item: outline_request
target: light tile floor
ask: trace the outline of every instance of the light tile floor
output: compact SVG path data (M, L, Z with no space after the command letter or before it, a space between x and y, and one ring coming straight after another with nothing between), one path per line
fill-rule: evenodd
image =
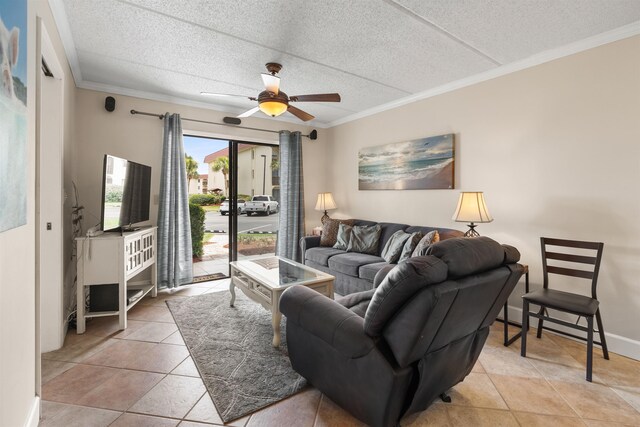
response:
M228 289L228 279L188 286L173 294L162 291L156 299L146 298L130 311L128 329L118 331L117 317L96 319L87 324L87 332L79 336L71 329L61 350L42 355L42 427L63 426L81 426L192 427L223 424L199 376L165 303L167 299L180 298ZM424 412L405 417L401 426L603 426L640 425L640 362L613 354L608 362L604 360L599 349L594 352L594 383L584 381L585 345L547 333L538 341L530 331L527 359L519 356L519 341L507 348L502 345L502 324L496 322L472 374L451 390L452 404L437 402ZM234 426L358 426L363 425L315 389L309 389L228 425Z

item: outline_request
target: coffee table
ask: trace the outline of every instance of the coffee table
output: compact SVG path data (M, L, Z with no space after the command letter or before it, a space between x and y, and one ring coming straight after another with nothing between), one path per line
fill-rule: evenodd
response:
M328 297L333 299L333 288L334 276L325 273L291 260L276 256L268 256L247 260L243 260L231 262L231 281L229 289L231 294L230 306L234 307L235 297L235 287L239 288L247 297L256 302L272 313L273 340L272 345L277 348L281 342L280 331L281 313L279 309L279 301L283 291L292 286L301 285L315 290Z

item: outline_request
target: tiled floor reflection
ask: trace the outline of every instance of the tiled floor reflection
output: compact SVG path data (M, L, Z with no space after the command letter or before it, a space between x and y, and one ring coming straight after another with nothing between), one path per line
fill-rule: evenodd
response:
M41 426L186 427L223 425L164 301L169 299L190 297L210 292L228 291L229 279L187 286L174 293L160 292L157 299L147 298L131 310L128 330L118 331L118 318L99 318L87 323L87 333L78 335L71 329L61 350L43 354L42 370L43 394ZM612 353L610 362L604 360L599 349L594 351L593 384L584 381L585 345L547 333L539 341L530 333L527 358L519 357L519 342L506 349L502 344L502 324L495 324L478 362L470 375L450 392L452 403L435 402L428 410L403 418L401 426L605 426L640 425L640 363ZM316 389L312 388L229 424L235 426L364 426Z

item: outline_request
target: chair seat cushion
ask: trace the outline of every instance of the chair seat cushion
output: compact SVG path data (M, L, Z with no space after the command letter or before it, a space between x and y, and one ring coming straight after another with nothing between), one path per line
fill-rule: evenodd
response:
M367 309L372 297L375 292L375 289L371 289L371 290L355 293L336 299L336 303L337 302L357 314L361 317L364 318Z
M335 255L342 254L346 252L343 250L337 249L330 247L316 247L308 249L305 253L305 258L316 263L324 266L328 266L328 262L329 258Z
M578 315L589 316L593 316L597 311L599 304L598 300L586 296L557 290L551 289L541 289L524 295L521 297L530 303L544 306L548 308L560 310Z
M337 272L355 277L358 277L359 269L361 266L374 263L378 263L384 261L381 257L374 255L366 254L355 252L348 252L331 256L328 261L328 267Z
M369 264L364 265L359 268L359 278L367 280L373 282L376 275L380 270L386 266L391 265L386 262L379 262L375 263Z

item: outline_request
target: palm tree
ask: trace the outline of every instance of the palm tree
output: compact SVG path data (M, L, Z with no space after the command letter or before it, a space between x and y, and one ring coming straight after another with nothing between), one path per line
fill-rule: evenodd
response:
M185 154L186 172L187 177L188 181L188 188L190 185L190 181L193 179L197 179L199 178L198 167L198 162L194 160L191 156Z
M228 184L229 164L229 158L226 156L222 156L217 158L216 158L211 167L214 172L222 172L224 177L225 191L225 195L228 196L228 190L229 182Z

